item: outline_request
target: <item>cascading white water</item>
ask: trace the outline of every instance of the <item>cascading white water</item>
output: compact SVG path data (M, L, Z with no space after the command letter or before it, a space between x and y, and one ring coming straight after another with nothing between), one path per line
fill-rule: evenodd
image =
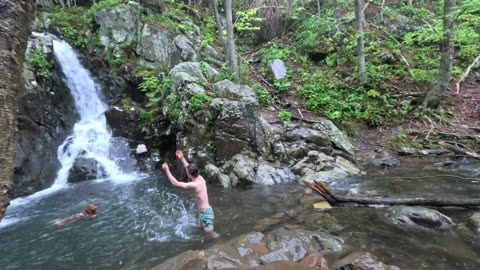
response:
M123 174L114 161L109 158L109 153L111 134L107 128L105 113L107 106L99 97L100 90L90 76L89 72L82 66L74 51L69 44L63 41L53 41L54 52L55 56L61 67L67 81L67 84L75 101L76 108L80 115L80 121L75 124L73 132L58 149L58 157L62 166L53 185L60 186L64 186L67 182L68 174L76 158L81 155L87 158L93 158L104 168L107 175L112 178Z
M128 173L124 173L118 164L122 164L122 167L135 167L135 160L129 156L128 144L122 138L112 138L107 126L105 114L104 114L108 107L100 98L100 87L94 82L89 73L81 64L76 54L71 46L64 41L58 40L53 41L54 54L61 67L75 103L76 108L80 116L80 120L75 125L72 133L57 150L58 158L61 164L61 168L58 173L53 185L47 189L35 193L27 197L14 199L16 200L11 201L11 206L26 204L32 200L53 193L66 187L70 169L74 163L76 158L80 156L94 159L98 162L98 166L104 174L102 177L121 182L144 178L146 174Z

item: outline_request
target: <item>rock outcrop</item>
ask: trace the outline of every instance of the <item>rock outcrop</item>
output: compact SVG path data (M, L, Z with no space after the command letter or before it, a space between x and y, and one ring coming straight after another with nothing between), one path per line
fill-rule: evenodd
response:
M76 111L73 100L69 91L63 80L63 75L55 62L53 67L51 81L43 85L36 81L35 77L27 75L33 73L29 64L30 54L34 48L43 52L53 61L52 52L52 41L55 37L48 35L32 36L29 41L24 69L24 75L27 91L18 100L17 130L16 143L16 153L14 179L12 193L12 198L28 195L48 187L52 184L60 167L57 155L57 149L67 137L78 117Z

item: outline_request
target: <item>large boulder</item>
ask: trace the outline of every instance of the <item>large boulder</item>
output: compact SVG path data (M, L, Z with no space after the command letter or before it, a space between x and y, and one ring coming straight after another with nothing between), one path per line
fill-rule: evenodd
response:
M249 157L239 154L237 154L230 159L222 168L226 173L230 177L232 186L239 184L251 184L255 183L256 176L255 174L256 168L256 164L255 160Z
M392 206L386 213L386 217L393 223L402 226L408 226L421 229L429 229L446 230L451 229L454 224L452 220L447 216L441 213L436 210L423 207L397 206Z
M259 158L258 167L256 173L255 183L263 185L270 185L287 182L295 180L296 178L292 171L288 167L276 164L276 165L265 161Z
M128 46L133 44L137 41L137 37L141 21L140 5L135 2L131 1L126 4L121 4L111 7L103 8L95 12L95 21L99 26L98 32L100 39L100 43L107 48L113 48L119 46Z
M213 88L219 98L213 99L208 109L209 119L213 123L214 142L216 149L216 159L220 161L225 161L244 150L249 150L251 145L255 140L256 119L255 112L258 105L258 101L253 91L247 86L235 84L228 80L224 80L216 83Z
M101 166L98 161L92 158L88 158L80 156L76 158L72 166L69 171L68 182L70 183L74 183L88 180L92 180L105 177L106 175L105 169Z
M141 32L136 49L137 54L140 56L140 63L149 66L170 69L182 61L180 54L173 40L175 36L172 32L155 24L145 24L142 29Z
M107 125L111 128L113 136L119 136L127 138L133 139L138 136L136 133L138 120L136 112L136 108L132 107L125 110L116 106L111 107L105 112L105 116L107 121Z
M199 60L199 55L195 49L196 47L195 43L191 39L184 35L178 35L170 30L166 29L159 25L152 23L143 24L136 49L137 54L140 56L140 63L144 65L160 68L171 69L178 64L185 62L195 62Z

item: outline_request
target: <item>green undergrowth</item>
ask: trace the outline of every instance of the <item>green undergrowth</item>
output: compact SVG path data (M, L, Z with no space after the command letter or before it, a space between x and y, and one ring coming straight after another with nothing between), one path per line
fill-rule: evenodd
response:
M414 7L406 6L384 7L383 14L385 23L381 23L378 18L367 14L364 32L366 67L369 81L363 85L359 85L357 58L357 33L352 22L353 5L349 4L334 10L327 6L320 12L306 16L299 16L291 30L281 38L262 44L254 56L260 59L259 64L252 67L252 73L259 73L269 84L259 81L253 87L261 104L265 106L271 105L273 100L281 100L287 97L293 97L305 107L319 115L324 116L347 128L357 126L360 122L367 126L379 126L396 124L407 119L428 117L429 113L427 109L418 106L421 97L413 97L405 94L412 92L427 91L435 78L439 67L440 53L439 47L442 37L442 10L436 6L421 3ZM460 4L459 9L464 11L458 15L456 34L455 60L452 75L457 78L480 52L479 7L470 7L466 9ZM286 65L288 77L280 81L273 80L268 66L270 61L277 58L282 59ZM245 46L241 51L248 51L249 40L239 40L239 46ZM399 18L406 18L403 23ZM279 109L290 110L286 107Z

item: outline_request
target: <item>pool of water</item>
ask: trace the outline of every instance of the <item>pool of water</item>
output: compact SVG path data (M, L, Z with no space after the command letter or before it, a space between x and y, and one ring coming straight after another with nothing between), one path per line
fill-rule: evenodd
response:
M302 190L298 185L290 184L290 187L281 186L247 189L223 190L214 186L209 186L210 202L214 208L216 219L216 229L221 236L218 240L205 240L202 233L196 226L197 211L192 197L189 191L173 188L166 178L159 177L152 177L123 184L117 184L110 181L81 183L26 204L14 205L8 209L0 229L0 265L5 269L148 269L166 259L189 249L201 248L216 241L222 241L252 230L257 220L272 214L274 209L261 207L266 198L281 190ZM85 205L94 202L98 208L97 219L84 221L68 226L52 225L48 223L52 219L65 217L80 212Z
M386 263L396 265L404 269L464 269L469 270L480 269L480 237L462 225L476 209L441 208L442 213L449 215L457 225L450 231L436 231L402 227L390 223L384 217L387 207L364 207L346 206L320 211L302 205L305 187L296 183L291 183L265 187L258 186L225 190L216 186L209 186L210 201L215 211L216 230L221 236L218 240L205 239L196 225L197 210L190 192L172 187L166 178L154 176L138 180L122 182L108 181L93 181L80 183L24 204L16 202L7 210L7 215L0 225L0 265L2 269L150 269L171 257L191 249L202 249L254 230L258 221L292 209L296 211L296 217L286 218L275 227L293 224L302 228L326 232L344 241L343 251L326 255L329 262L355 251L361 250L373 253ZM478 163L460 162L453 168L432 165L432 162L412 161L403 162L403 167L387 169L370 168L366 176L332 181L326 181L334 192L344 193L348 192L373 194L397 197L423 196L440 197L458 196L479 198L480 194ZM52 219L65 217L80 212L85 205L94 202L98 207L97 219L84 221L73 225L61 227L47 223Z

